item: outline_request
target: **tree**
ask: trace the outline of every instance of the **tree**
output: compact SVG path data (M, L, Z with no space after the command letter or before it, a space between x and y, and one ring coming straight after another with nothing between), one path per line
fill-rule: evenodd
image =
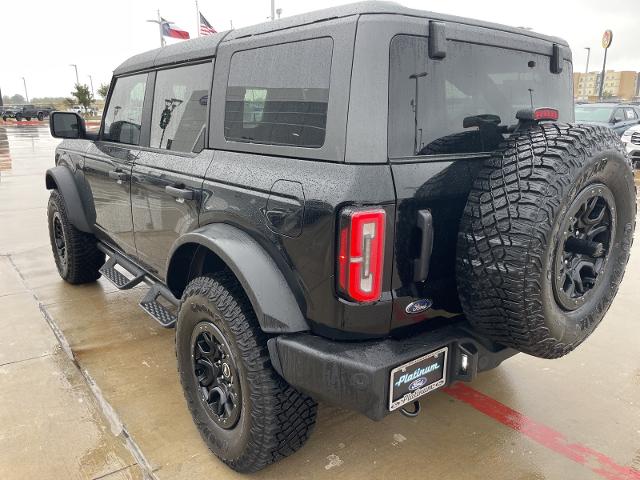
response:
M25 99L22 95L18 94L13 95L9 97L10 96L3 95L3 103L6 104L12 105L13 104L22 104L27 103Z
M98 95L104 99L106 99L109 89L109 84L101 84L99 88L97 90Z
M90 91L89 87L85 84L84 85L76 84L75 86L75 90L70 93L77 99L78 104L82 106L85 111L88 111L94 99Z

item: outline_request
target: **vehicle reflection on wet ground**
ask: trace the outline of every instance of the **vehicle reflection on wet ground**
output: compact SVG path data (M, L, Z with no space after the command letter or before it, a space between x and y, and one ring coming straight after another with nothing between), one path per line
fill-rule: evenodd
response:
M0 171L7 170L11 169L11 158L7 134L5 128L0 127Z
M187 410L176 373L173 331L158 327L137 305L143 290L118 291L104 279L90 285L70 286L59 279L52 259L46 223L47 192L44 188L44 171L53 165L55 141L44 126L0 126L0 328L0 424L0 478L139 478L180 479L197 477L222 479L241 478L218 461L204 446ZM640 242L636 241L623 285L601 328L577 351L561 360L549 361L518 355L474 381L434 394L423 402L423 414L411 420L394 413L380 422L322 404L315 433L300 452L252 477L257 478L381 478L495 479L640 480L640 324L637 320L640 307Z

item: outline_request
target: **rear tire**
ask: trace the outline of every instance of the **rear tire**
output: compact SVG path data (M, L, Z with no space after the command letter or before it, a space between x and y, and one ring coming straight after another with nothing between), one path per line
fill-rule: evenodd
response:
M457 271L458 289L463 309L470 323L482 333L500 343L538 357L557 358L573 350L593 332L611 304L623 275L632 243L636 213L635 186L630 162L617 135L607 128L561 124L543 124L530 130L514 134L485 165L474 182L461 222L458 239Z
M226 271L214 275L195 278L187 286L181 299L176 330L176 349L179 374L189 410L202 437L212 451L231 468L242 473L255 472L280 459L292 454L304 445L314 427L317 409L317 403L288 384L273 370L266 346L267 337L261 330L249 301L234 276Z
M70 284L81 284L95 281L100 277L99 268L104 264L105 256L97 247L96 238L92 235L76 229L68 220L65 202L58 190L52 190L50 196L48 207L48 221L51 246L56 266L61 277Z

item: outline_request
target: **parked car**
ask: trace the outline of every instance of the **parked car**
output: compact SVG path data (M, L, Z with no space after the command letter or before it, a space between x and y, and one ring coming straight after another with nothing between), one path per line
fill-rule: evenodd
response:
M631 126L640 124L640 109L637 105L621 103L595 103L591 104L576 104L575 109L575 120L579 123L601 125L605 125L612 129L620 136Z
M72 112L53 112L50 124L52 136L65 139L55 150L56 166L47 171L49 234L59 276L71 284L92 282L102 275L124 290L144 282L150 287L139 305L164 327L175 327L178 371L188 407L205 442L231 469L253 472L302 448L316 421L317 401L328 402L378 420L396 410L413 417L420 408L419 399L454 381L469 381L518 352L551 359L570 353L594 331L612 302L625 269L633 236L636 208L633 174L618 135L606 127L573 124L571 51L565 41L516 28L415 10L384 2L364 2L230 31L137 55L115 69L99 133L86 132L83 118Z
M622 142L625 144L626 150L631 158L635 168L640 169L640 125L629 128L624 133L621 138Z
M41 121L48 117L53 109L52 107L47 107L31 105L24 105L17 110L15 114L15 119L19 121L23 119L29 121L33 118L37 118L40 122Z
M9 118L15 118L16 112L20 109L17 107L9 106L1 108L0 110L2 119L5 121Z
M76 105L69 108L68 111L77 113L81 115L94 115L96 114L96 110L92 108L84 108L86 107Z

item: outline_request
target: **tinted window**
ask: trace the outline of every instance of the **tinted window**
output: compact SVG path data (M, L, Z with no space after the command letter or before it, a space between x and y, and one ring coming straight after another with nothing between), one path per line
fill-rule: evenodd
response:
M139 144L140 137L142 113L147 79L147 74L142 74L131 76L118 78L109 101L108 108L104 118L104 125L103 136L106 140L135 145Z
M632 108L625 108L624 111L626 120L633 120L637 119L637 116L635 110Z
M328 102L332 49L333 42L329 37L254 49L235 53L232 58L225 107L225 136L227 140L242 142L319 148L324 144Z
M614 120L617 122L623 121L625 119L625 115L623 111L623 109L619 108L615 110Z
M212 70L212 63L206 63L158 71L155 84L153 106L150 145L152 147L181 152L200 152L204 146L205 130L209 90L211 82Z
M550 57L487 46L447 41L447 56L441 60L428 59L428 38L404 35L392 39L390 50L389 125L389 156L394 157L421 155L485 152L495 149L503 138L504 126L516 124L516 111L533 107L552 107L560 110L560 120L572 120L571 68L568 64L560 75L550 73Z

